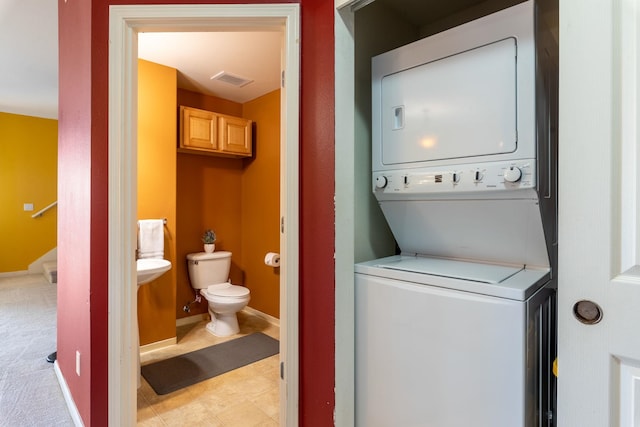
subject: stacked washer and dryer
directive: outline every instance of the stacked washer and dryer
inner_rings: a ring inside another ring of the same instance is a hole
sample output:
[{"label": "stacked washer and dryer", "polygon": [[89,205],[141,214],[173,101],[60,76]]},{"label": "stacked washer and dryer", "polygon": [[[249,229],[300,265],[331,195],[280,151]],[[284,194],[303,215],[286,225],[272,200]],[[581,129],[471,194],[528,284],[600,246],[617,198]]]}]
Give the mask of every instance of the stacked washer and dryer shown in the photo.
[{"label": "stacked washer and dryer", "polygon": [[537,4],[531,0],[372,58],[373,107],[372,189],[402,253],[355,265],[356,319],[356,426],[527,427],[553,425],[554,402],[551,366],[555,352],[555,296],[557,184],[557,43],[541,21]]}]

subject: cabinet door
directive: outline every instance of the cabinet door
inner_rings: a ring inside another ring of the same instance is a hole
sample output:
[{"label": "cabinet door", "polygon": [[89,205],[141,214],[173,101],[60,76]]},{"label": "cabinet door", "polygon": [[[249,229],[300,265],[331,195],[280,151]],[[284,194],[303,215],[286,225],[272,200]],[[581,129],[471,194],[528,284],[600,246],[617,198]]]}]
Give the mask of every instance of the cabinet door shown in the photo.
[{"label": "cabinet door", "polygon": [[225,152],[250,156],[252,153],[252,122],[250,120],[229,116],[219,115],[219,131],[220,149]]},{"label": "cabinet door", "polygon": [[217,149],[217,116],[214,112],[185,107],[181,107],[182,128],[181,141],[181,147],[213,150]]}]

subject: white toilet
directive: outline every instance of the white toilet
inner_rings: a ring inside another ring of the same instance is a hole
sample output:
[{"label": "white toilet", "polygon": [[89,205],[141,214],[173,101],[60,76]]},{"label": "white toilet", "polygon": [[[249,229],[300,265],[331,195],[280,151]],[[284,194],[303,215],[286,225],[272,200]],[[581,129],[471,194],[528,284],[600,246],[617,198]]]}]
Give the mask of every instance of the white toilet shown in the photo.
[{"label": "white toilet", "polygon": [[208,301],[211,320],[206,326],[207,330],[213,334],[221,337],[233,335],[239,332],[239,328],[236,313],[244,308],[250,300],[250,291],[246,287],[233,285],[229,281],[229,274],[231,262],[231,252],[223,251],[210,253],[202,252],[187,254],[188,269],[191,285],[197,291]]}]

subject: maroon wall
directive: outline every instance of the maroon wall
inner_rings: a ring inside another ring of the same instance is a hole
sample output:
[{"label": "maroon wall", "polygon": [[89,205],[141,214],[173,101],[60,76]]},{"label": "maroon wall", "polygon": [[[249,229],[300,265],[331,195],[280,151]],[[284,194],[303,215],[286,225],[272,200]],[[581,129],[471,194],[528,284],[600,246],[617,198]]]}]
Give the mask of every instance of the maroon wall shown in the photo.
[{"label": "maroon wall", "polygon": [[334,259],[335,231],[334,179],[335,175],[334,144],[335,139],[334,118],[334,0],[317,0],[313,1],[303,1],[301,6],[302,52],[301,70],[302,76],[301,103],[301,180],[300,185],[301,217],[300,267],[300,426],[333,426],[335,371],[335,264]]},{"label": "maroon wall", "polygon": [[[106,419],[106,407],[93,402],[107,401],[107,323],[106,319],[107,305],[107,224],[106,220],[107,194],[106,155],[100,153],[106,153],[106,144],[92,144],[95,137],[93,124],[96,119],[92,106],[94,100],[92,78],[91,2],[74,2],[72,7],[65,7],[65,2],[59,1],[60,74],[59,83],[60,100],[59,113],[58,236],[58,299],[57,340],[58,364],[72,393],[77,407],[86,425],[91,425],[92,420],[100,418]],[[81,354],[81,376],[77,376],[75,366],[76,350]]]},{"label": "maroon wall", "polygon": [[[60,73],[59,153],[59,211],[58,243],[59,259],[58,313],[58,363],[86,426],[106,426],[108,407],[108,339],[107,322],[108,300],[108,158],[108,7],[112,4],[248,3],[240,0],[214,1],[151,0],[72,2],[59,1]],[[301,7],[301,57],[300,248],[300,426],[333,426],[335,370],[334,333],[334,86],[334,2],[330,0],[299,0]],[[82,374],[79,378],[75,372],[75,350],[81,351]],[[283,3],[279,1],[253,0],[257,3]]]}]

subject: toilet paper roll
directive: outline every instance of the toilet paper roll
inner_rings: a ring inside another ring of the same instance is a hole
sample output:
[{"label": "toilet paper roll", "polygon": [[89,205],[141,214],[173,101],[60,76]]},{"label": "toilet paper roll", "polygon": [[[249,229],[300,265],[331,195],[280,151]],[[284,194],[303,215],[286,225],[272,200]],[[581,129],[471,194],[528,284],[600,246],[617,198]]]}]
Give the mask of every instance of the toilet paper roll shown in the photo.
[{"label": "toilet paper roll", "polygon": [[277,253],[270,252],[266,254],[265,259],[264,261],[267,266],[278,267],[280,266],[280,255]]}]

